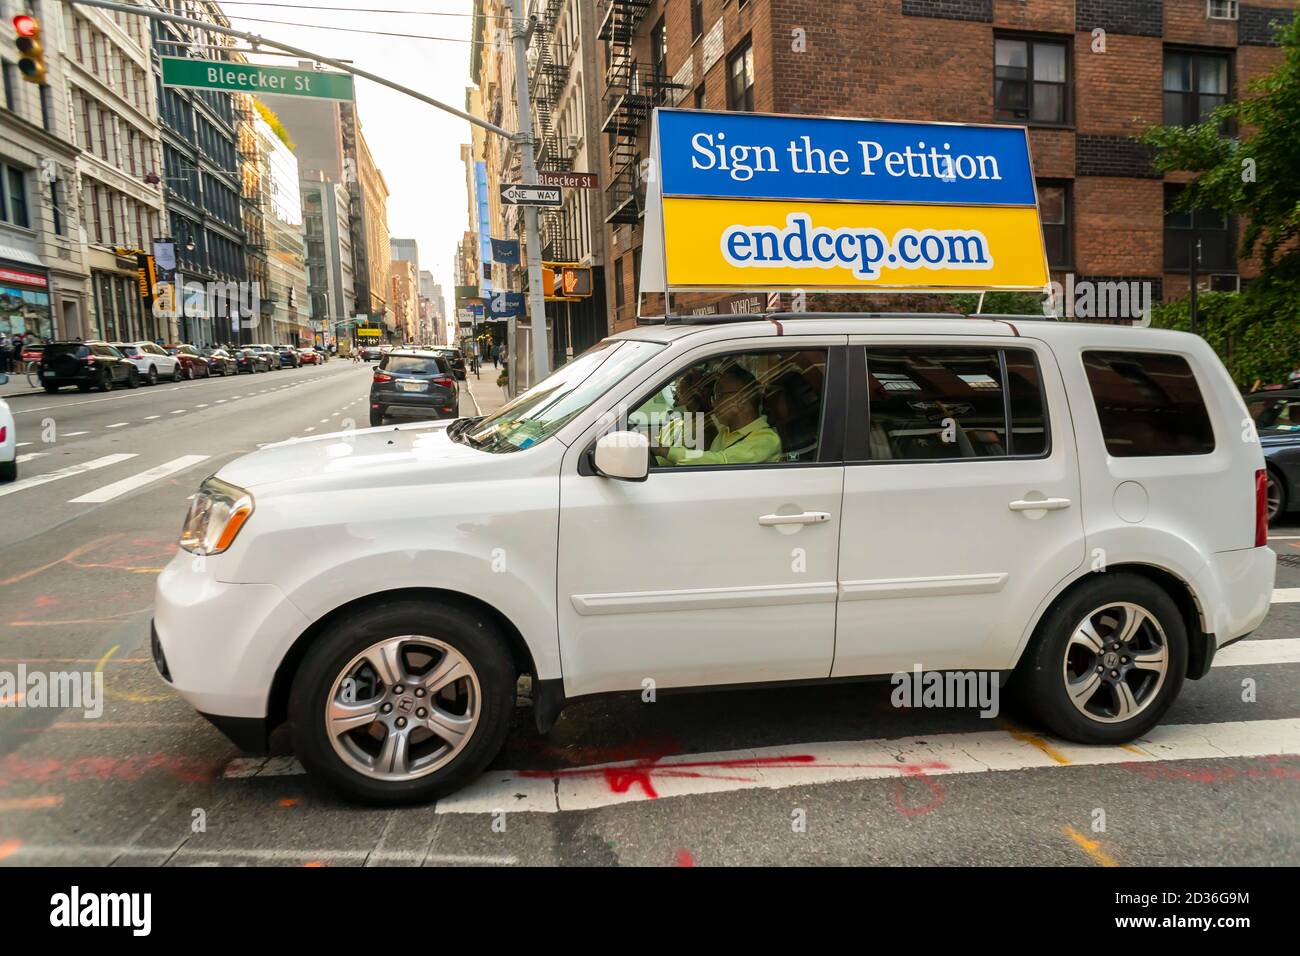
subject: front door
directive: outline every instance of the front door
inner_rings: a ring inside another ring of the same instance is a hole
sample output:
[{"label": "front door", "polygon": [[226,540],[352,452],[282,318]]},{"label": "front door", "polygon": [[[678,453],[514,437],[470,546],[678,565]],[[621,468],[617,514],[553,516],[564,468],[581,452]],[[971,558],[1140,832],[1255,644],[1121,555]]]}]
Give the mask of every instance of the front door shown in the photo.
[{"label": "front door", "polygon": [[895,673],[914,669],[1004,669],[1011,666],[1018,643],[1041,601],[1085,559],[1076,447],[1061,376],[1051,350],[1028,338],[912,341],[856,336],[851,338],[845,492],[840,565],[840,591],[834,676]]},{"label": "front door", "polygon": [[696,351],[629,404],[631,426],[646,431],[652,445],[651,471],[644,482],[618,481],[594,474],[584,462],[598,434],[595,430],[571,448],[562,467],[557,602],[566,693],[570,696],[615,690],[822,678],[829,674],[833,656],[839,523],[844,470],[841,459],[843,375],[843,337],[786,337]]}]

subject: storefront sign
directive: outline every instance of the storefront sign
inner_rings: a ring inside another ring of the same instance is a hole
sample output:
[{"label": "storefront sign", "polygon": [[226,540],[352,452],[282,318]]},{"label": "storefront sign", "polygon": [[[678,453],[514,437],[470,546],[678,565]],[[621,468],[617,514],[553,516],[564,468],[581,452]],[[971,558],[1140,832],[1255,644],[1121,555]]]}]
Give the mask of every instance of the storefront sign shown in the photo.
[{"label": "storefront sign", "polygon": [[40,288],[48,288],[48,278],[43,275],[19,270],[0,268],[0,282],[13,283]]},{"label": "storefront sign", "polygon": [[1049,281],[1026,131],[1023,127],[940,124],[658,109],[655,114],[651,162],[661,173],[649,181],[641,291],[687,290],[938,291],[1042,290]]}]

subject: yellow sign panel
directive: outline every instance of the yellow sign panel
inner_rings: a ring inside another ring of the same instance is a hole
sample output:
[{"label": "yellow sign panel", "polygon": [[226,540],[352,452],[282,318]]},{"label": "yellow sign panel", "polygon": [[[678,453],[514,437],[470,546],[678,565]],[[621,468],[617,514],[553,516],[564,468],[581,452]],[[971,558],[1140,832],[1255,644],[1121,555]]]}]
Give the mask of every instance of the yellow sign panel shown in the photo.
[{"label": "yellow sign panel", "polygon": [[357,336],[362,337],[374,337],[376,338],[381,336],[381,330],[377,328],[368,328],[358,327],[355,330]]},{"label": "yellow sign panel", "polygon": [[1036,208],[1030,207],[704,199],[664,197],[663,206],[667,284],[673,288],[747,288],[873,290],[940,288],[951,291],[1044,286],[1049,282]]}]

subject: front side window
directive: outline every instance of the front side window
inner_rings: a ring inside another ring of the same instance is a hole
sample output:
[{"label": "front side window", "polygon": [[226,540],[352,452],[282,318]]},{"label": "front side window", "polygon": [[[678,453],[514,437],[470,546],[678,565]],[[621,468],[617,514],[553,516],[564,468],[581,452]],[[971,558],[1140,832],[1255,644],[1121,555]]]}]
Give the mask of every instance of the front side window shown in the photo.
[{"label": "front side window", "polygon": [[1139,457],[1208,454],[1215,449],[1214,435],[1204,401],[1192,370],[1184,358],[1174,354],[1110,351],[1083,352],[1083,360],[1108,454],[1115,457]]},{"label": "front side window", "polygon": [[1046,455],[1049,443],[1046,409],[1037,362],[1032,352],[1024,349],[907,346],[869,349],[866,354],[868,393],[868,456],[871,461],[937,461],[950,459],[1027,457]]},{"label": "front side window", "polygon": [[817,461],[828,354],[824,348],[783,351],[760,351],[713,357],[687,367],[641,402],[628,416],[628,426],[646,434],[651,444],[652,464],[661,468],[792,463]]},{"label": "front side window", "polygon": [[497,453],[519,451],[544,441],[583,412],[604,393],[665,347],[660,343],[620,340],[599,343],[505,405],[496,413],[477,422],[459,433],[459,437],[476,449]]},{"label": "front side window", "polygon": [[1068,75],[1068,45],[1063,41],[1010,37],[998,37],[995,42],[995,115],[997,119],[1046,124],[1066,124],[1069,116]]}]

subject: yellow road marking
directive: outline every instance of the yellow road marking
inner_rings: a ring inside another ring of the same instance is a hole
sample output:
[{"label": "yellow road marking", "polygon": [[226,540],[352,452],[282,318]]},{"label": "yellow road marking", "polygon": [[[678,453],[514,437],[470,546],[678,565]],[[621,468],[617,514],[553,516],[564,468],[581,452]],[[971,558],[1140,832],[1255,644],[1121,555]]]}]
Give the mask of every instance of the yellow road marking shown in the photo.
[{"label": "yellow road marking", "polygon": [[998,721],[999,726],[1018,741],[1030,744],[1061,765],[1069,765],[1070,761],[1057,750],[1039,736],[1019,728],[1009,721],[1003,719]]},{"label": "yellow road marking", "polygon": [[64,798],[60,795],[50,795],[41,797],[0,800],[0,812],[16,810],[39,809],[51,808],[61,805]]},{"label": "yellow road marking", "polygon": [[1105,867],[1119,867],[1118,862],[1103,850],[1099,842],[1091,840],[1072,827],[1062,827],[1064,832],[1099,865]]},{"label": "yellow road marking", "polygon": [[[172,695],[151,695],[132,692],[120,692],[109,689],[105,680],[105,695],[136,703],[144,703],[165,702],[173,699]],[[102,673],[104,667],[111,657],[120,649],[120,645],[116,644],[105,653],[96,665],[95,672]]]}]

